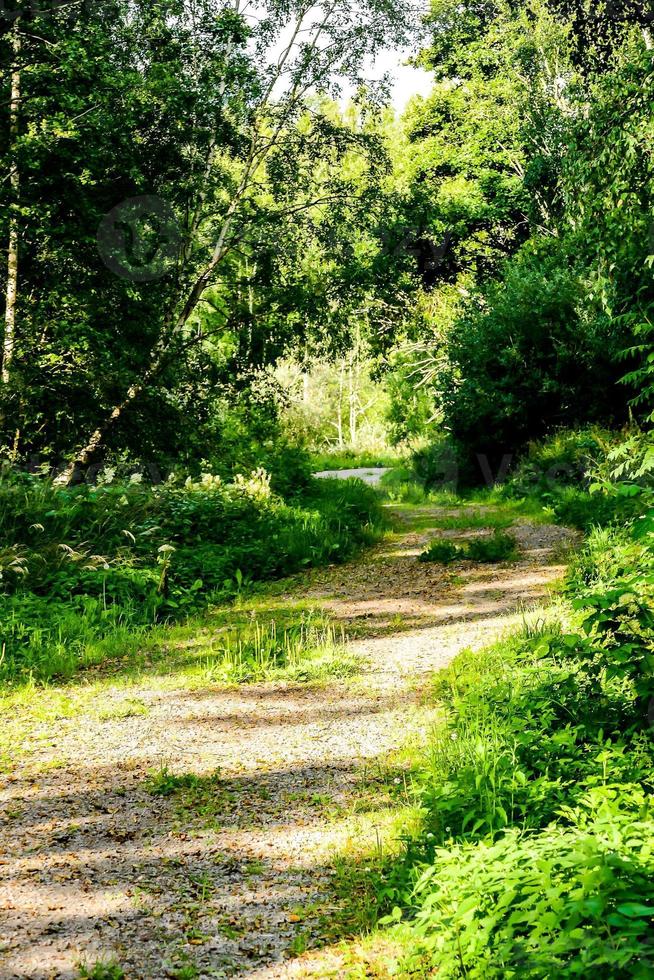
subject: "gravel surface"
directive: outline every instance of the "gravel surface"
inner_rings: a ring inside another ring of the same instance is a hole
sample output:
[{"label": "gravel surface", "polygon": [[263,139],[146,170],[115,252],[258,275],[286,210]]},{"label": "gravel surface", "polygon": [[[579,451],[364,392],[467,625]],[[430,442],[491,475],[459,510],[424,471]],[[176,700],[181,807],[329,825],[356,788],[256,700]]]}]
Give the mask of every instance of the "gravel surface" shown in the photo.
[{"label": "gravel surface", "polygon": [[[360,677],[318,686],[284,683],[164,690],[144,679],[135,690],[109,692],[113,704],[137,695],[148,713],[102,721],[85,717],[55,721],[2,786],[3,826],[0,848],[2,938],[0,978],[70,978],[78,976],[77,964],[115,957],[130,979],[181,976],[275,978],[304,975],[342,976],[334,951],[309,952],[289,963],[288,955],[318,941],[320,916],[328,915],[334,853],[373,831],[356,811],[362,778],[410,737],[423,738],[436,715],[419,700],[421,682],[465,647],[487,644],[521,617],[525,607],[542,601],[563,568],[550,560],[572,536],[562,528],[525,523],[515,529],[523,552],[519,563],[497,566],[460,565],[455,581],[450,569],[416,562],[416,556],[435,533],[405,532],[349,565],[311,572],[289,585],[289,598],[312,600],[345,626],[366,664]],[[147,774],[164,766],[175,772],[217,777],[194,812],[181,812],[179,798],[152,796]],[[179,972],[185,964],[194,964],[197,973]]]},{"label": "gravel surface", "polygon": [[375,486],[379,485],[382,477],[386,473],[390,471],[390,468],[375,467],[371,468],[360,468],[322,471],[314,474],[315,477],[320,479],[329,478],[342,479],[357,478],[370,485]]}]

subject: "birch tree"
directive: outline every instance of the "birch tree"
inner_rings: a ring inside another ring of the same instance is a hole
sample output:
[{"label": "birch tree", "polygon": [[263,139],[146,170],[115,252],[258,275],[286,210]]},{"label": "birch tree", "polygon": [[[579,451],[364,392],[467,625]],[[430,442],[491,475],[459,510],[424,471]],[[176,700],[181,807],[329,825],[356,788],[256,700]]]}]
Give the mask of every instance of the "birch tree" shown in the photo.
[{"label": "birch tree", "polygon": [[8,224],[7,265],[4,329],[0,375],[3,385],[8,384],[13,357],[16,325],[16,311],[18,295],[19,231],[19,221],[17,212],[20,189],[20,173],[17,155],[17,144],[19,132],[19,117],[21,94],[21,19],[16,15],[11,32],[11,46],[12,56],[9,105],[9,124],[10,162],[9,177],[11,196],[11,207]]},{"label": "birch tree", "polygon": [[[405,3],[398,6],[379,0],[328,0],[322,6],[303,0],[254,7],[245,0],[236,0],[230,11],[247,28],[244,48],[227,51],[228,59],[245,53],[254,76],[245,100],[218,80],[219,96],[237,106],[233,121],[239,132],[241,152],[224,151],[217,135],[208,150],[202,179],[197,188],[176,275],[181,287],[164,318],[144,370],[134,380],[59,477],[59,482],[70,482],[99,455],[113,426],[153,381],[182,338],[207,289],[216,282],[228,257],[246,238],[262,214],[253,202],[261,191],[271,157],[293,150],[299,118],[307,111],[307,99],[318,92],[337,93],[344,82],[354,86],[364,83],[363,68],[390,36],[401,43],[414,20]],[[294,210],[308,209],[327,203],[324,197],[299,199],[296,195],[269,210],[264,220],[273,235],[275,223]],[[314,147],[316,161],[320,158],[320,129],[316,133]]]}]

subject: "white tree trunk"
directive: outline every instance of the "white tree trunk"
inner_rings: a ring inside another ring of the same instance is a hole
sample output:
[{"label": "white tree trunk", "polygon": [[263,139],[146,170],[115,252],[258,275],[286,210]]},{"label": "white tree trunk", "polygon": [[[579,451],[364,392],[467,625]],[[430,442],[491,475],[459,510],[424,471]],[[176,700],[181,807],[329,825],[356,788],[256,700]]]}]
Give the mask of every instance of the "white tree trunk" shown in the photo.
[{"label": "white tree trunk", "polygon": [[7,254],[7,275],[5,301],[5,316],[0,375],[3,385],[8,383],[14,354],[17,298],[18,294],[18,260],[19,226],[18,216],[15,210],[18,201],[20,189],[20,174],[16,157],[16,143],[18,135],[18,118],[21,94],[21,81],[20,58],[21,49],[20,20],[17,16],[12,31],[12,39],[13,61],[11,75],[10,104],[9,110],[10,122],[10,139],[12,158],[10,168],[10,186],[13,207],[10,212]]}]

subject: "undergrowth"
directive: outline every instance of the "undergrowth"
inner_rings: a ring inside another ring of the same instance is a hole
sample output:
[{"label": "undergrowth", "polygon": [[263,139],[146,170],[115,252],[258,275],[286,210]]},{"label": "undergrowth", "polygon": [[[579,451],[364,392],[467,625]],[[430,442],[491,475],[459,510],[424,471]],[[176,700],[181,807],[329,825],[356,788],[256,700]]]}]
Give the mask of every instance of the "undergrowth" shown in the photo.
[{"label": "undergrowth", "polygon": [[[132,484],[60,489],[46,481],[20,474],[5,474],[0,483],[0,681],[21,681],[70,676],[79,668],[109,660],[138,645],[154,624],[182,620],[214,602],[238,599],[253,583],[283,577],[309,566],[344,560],[362,545],[375,539],[381,518],[375,491],[358,481],[315,481],[298,496],[285,501],[272,492],[267,475],[259,470],[249,478],[238,477],[229,485],[212,476],[154,487]],[[232,662],[232,674],[243,670],[239,663],[257,660],[237,649],[225,652],[223,660]]]},{"label": "undergrowth", "polygon": [[497,563],[505,561],[515,561],[518,557],[517,543],[515,537],[496,528],[492,535],[475,537],[461,545],[457,545],[450,541],[435,538],[419,556],[419,562],[433,562],[447,564],[459,560],[467,560],[482,563]]},{"label": "undergrowth", "polygon": [[555,618],[535,623],[486,650],[462,653],[436,679],[433,694],[445,715],[416,764],[413,795],[421,813],[419,830],[406,834],[403,856],[380,869],[375,888],[383,929],[400,947],[394,976],[458,978],[651,977],[654,973],[654,780],[652,723],[654,686],[654,511],[650,511],[635,527],[595,529],[571,567],[565,589],[566,604]]},{"label": "undergrowth", "polygon": [[400,451],[389,448],[377,450],[340,449],[336,449],[312,453],[311,458],[312,469],[316,472],[344,469],[367,468],[392,468],[402,462],[403,455]]}]

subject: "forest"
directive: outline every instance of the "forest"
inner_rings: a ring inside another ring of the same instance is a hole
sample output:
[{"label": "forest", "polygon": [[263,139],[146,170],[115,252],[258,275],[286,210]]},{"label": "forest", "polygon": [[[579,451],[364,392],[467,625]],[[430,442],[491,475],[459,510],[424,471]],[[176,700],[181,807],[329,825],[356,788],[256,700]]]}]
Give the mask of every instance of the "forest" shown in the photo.
[{"label": "forest", "polygon": [[0,16],[0,977],[28,980],[150,980],[208,978],[652,978],[654,969],[654,13],[653,0],[427,0],[4,0]]}]

